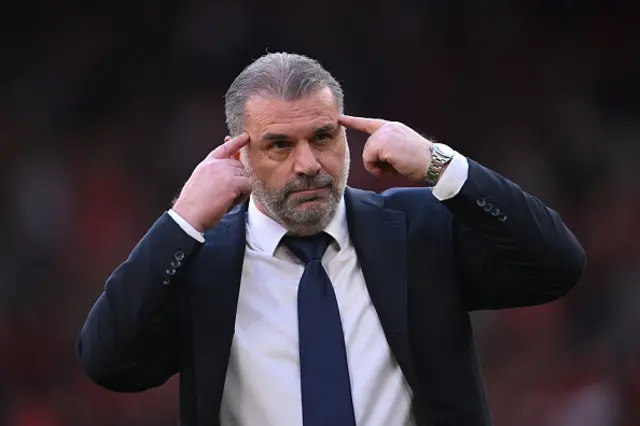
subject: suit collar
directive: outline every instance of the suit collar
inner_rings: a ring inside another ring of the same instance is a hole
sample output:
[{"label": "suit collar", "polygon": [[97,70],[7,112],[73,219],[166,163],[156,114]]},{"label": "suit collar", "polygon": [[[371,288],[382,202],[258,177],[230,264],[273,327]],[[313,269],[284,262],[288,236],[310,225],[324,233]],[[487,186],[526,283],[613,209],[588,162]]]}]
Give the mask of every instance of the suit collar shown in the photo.
[{"label": "suit collar", "polygon": [[356,250],[368,290],[390,347],[411,387],[415,389],[415,377],[409,343],[408,328],[407,288],[408,283],[407,230],[406,220],[404,212],[384,207],[384,196],[371,192],[347,188],[345,196],[349,234]]},{"label": "suit collar", "polygon": [[[189,300],[193,321],[194,361],[197,395],[197,406],[200,424],[214,424],[220,409],[209,397],[223,390],[233,336],[246,243],[247,213],[249,206],[248,202],[235,208],[214,228],[205,234],[205,242],[190,268],[191,279]],[[406,220],[404,212],[384,207],[384,196],[347,187],[344,198],[344,211],[349,235],[356,251],[370,296],[391,349],[411,388],[417,389],[409,342],[407,319],[407,261]]]}]

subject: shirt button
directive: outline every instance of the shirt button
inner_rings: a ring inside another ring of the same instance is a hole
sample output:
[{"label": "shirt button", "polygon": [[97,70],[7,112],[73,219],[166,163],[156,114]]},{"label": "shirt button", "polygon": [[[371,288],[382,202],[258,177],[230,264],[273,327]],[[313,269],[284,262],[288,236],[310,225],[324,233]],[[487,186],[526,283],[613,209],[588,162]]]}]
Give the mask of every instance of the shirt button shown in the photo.
[{"label": "shirt button", "polygon": [[181,261],[184,259],[185,255],[183,251],[179,250],[177,251],[176,251],[174,255],[174,259],[177,261]]}]

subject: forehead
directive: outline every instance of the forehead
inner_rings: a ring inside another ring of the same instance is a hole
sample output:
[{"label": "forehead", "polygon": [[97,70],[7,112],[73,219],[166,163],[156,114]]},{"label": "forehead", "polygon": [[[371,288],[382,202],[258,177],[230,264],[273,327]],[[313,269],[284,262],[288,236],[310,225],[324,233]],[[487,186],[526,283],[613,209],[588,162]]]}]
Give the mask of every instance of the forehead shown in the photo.
[{"label": "forehead", "polygon": [[293,135],[307,132],[324,125],[338,122],[339,112],[335,97],[329,88],[323,88],[298,100],[290,101],[279,98],[271,98],[259,96],[253,96],[247,102],[245,108],[245,127],[252,139],[258,139],[266,132]]}]

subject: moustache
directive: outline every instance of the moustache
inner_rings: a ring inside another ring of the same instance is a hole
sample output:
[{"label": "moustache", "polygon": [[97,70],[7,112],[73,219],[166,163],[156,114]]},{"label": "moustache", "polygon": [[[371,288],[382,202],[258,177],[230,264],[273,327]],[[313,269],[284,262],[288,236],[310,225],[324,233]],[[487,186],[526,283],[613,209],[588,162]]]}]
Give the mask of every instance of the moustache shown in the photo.
[{"label": "moustache", "polygon": [[325,173],[311,176],[305,175],[306,176],[301,176],[292,181],[288,182],[283,189],[283,192],[285,196],[297,191],[309,190],[327,187],[334,185],[334,178],[330,175]]}]

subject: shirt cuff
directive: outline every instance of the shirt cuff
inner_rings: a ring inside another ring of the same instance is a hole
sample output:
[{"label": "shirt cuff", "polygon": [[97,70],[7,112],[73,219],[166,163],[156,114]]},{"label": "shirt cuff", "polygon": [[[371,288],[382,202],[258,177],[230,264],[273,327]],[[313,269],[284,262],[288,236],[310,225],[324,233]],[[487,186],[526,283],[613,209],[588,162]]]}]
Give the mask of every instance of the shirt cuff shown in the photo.
[{"label": "shirt cuff", "polygon": [[461,154],[456,152],[447,166],[446,170],[443,173],[438,182],[433,188],[432,193],[437,200],[442,201],[452,198],[457,195],[466,181],[467,182],[469,165],[467,158]]},{"label": "shirt cuff", "polygon": [[192,226],[183,218],[177,213],[171,209],[167,212],[171,217],[183,230],[185,232],[190,236],[196,240],[201,243],[205,243],[204,235],[198,231]]}]

